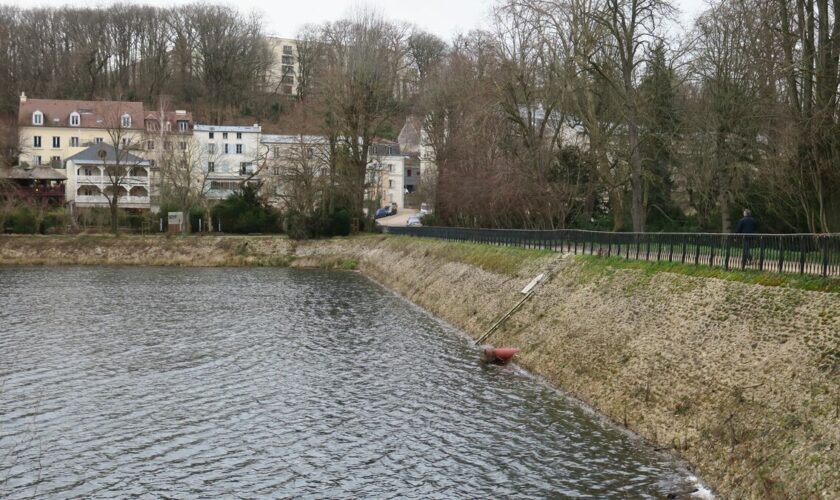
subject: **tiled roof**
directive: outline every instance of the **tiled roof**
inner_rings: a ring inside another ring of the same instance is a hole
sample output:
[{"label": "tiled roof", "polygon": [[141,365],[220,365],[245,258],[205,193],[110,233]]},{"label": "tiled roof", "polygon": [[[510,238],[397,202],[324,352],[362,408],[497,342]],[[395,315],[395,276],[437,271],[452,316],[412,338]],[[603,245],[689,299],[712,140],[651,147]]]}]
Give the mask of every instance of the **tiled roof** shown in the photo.
[{"label": "tiled roof", "polygon": [[142,102],[116,101],[91,101],[69,100],[39,99],[29,99],[20,103],[19,112],[19,126],[40,126],[33,124],[33,114],[37,111],[44,113],[43,127],[70,127],[70,114],[77,111],[80,115],[80,124],[77,128],[101,128],[116,127],[120,125],[121,116],[127,113],[131,116],[131,129],[142,129],[144,125],[144,111]]},{"label": "tiled roof", "polygon": [[67,179],[66,175],[55,169],[44,165],[40,165],[30,169],[17,168],[5,169],[0,169],[0,177],[4,177],[10,179],[22,180],[26,179],[43,180],[65,180]]}]

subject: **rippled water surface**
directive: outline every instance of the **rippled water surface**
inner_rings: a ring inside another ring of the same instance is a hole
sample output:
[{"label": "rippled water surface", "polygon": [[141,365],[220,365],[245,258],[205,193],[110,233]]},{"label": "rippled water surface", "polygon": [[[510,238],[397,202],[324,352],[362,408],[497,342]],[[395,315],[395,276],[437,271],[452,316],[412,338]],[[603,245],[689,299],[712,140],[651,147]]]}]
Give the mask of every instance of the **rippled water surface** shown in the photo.
[{"label": "rippled water surface", "polygon": [[682,473],[676,465],[591,416],[514,367],[483,367],[466,337],[356,273],[270,269],[75,268],[0,268],[0,497],[288,497],[408,497],[571,496],[662,497],[674,489]]}]

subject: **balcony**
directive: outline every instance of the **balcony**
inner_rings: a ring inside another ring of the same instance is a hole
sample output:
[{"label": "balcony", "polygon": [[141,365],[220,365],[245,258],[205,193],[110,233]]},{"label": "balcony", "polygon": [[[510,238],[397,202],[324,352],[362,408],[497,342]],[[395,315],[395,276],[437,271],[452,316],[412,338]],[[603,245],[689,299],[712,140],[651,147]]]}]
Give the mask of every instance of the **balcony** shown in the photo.
[{"label": "balcony", "polygon": [[[81,175],[77,177],[77,185],[89,185],[106,186],[112,184],[112,180],[108,175],[101,176],[93,175],[89,176]],[[120,179],[119,185],[124,186],[149,186],[149,176],[127,176]]]},{"label": "balcony", "polygon": [[53,198],[59,201],[63,201],[65,196],[65,187],[61,185],[59,186],[45,186],[23,187],[17,187],[18,191],[22,197],[32,199],[38,199]]},{"label": "balcony", "polygon": [[[118,206],[125,208],[149,208],[151,200],[149,196],[118,196]],[[108,198],[104,195],[98,194],[100,195],[78,195],[75,197],[75,201],[78,206],[108,206]]]}]

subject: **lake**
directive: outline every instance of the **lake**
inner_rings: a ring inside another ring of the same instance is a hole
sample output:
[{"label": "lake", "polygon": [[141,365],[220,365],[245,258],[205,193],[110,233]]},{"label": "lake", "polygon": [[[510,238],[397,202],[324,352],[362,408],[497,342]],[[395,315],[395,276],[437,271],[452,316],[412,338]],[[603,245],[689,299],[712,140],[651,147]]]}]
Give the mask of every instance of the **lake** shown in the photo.
[{"label": "lake", "polygon": [[495,496],[536,497],[658,497],[690,491],[685,470],[675,462],[596,417],[515,366],[483,366],[471,341],[463,334],[357,273],[263,268],[195,268],[47,267],[43,268],[0,268],[0,496],[7,498],[50,497],[354,497],[477,498]]}]

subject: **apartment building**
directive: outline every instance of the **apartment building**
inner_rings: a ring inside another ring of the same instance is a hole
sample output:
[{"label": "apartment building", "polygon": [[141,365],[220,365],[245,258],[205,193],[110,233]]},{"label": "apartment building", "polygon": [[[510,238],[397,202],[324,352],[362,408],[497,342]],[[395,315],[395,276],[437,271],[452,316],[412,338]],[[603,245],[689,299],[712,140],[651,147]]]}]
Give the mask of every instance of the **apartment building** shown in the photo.
[{"label": "apartment building", "polygon": [[292,178],[296,176],[328,176],[329,162],[329,147],[326,137],[317,135],[274,135],[266,134],[261,137],[261,145],[264,152],[265,167],[260,171],[260,180],[263,194],[271,205],[283,207],[288,193],[284,185]]},{"label": "apartment building", "polygon": [[299,74],[299,67],[297,45],[297,41],[293,39],[276,37],[268,37],[268,43],[274,55],[274,65],[270,72],[269,81],[266,83],[270,90],[283,95],[293,96],[297,94],[297,90]]},{"label": "apartment building", "polygon": [[115,134],[124,145],[139,144],[144,132],[144,111],[142,102],[116,101],[94,101],[39,99],[30,99],[22,92],[20,99],[18,122],[19,140],[21,147],[19,162],[22,167],[48,165],[61,169],[65,160],[95,144],[113,142]]},{"label": "apartment building", "polygon": [[193,137],[198,150],[201,154],[203,163],[202,167],[205,175],[204,190],[205,196],[211,199],[221,200],[240,190],[244,181],[255,184],[260,180],[255,176],[261,160],[265,156],[260,143],[261,127],[256,124],[252,126],[236,126],[196,124],[193,129]]}]

